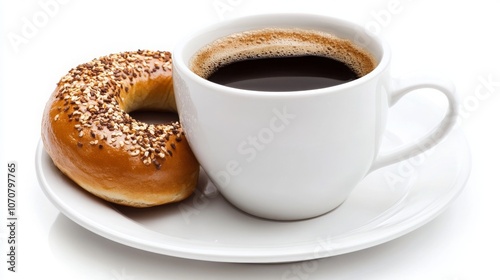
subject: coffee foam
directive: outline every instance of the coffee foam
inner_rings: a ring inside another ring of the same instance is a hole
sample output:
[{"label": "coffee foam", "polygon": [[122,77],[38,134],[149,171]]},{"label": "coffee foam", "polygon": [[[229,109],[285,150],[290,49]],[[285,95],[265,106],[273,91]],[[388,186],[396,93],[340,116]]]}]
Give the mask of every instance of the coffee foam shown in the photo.
[{"label": "coffee foam", "polygon": [[360,77],[364,76],[373,70],[376,66],[376,62],[370,53],[357,46],[349,40],[340,38],[328,33],[313,30],[277,28],[262,29],[238,33],[218,39],[201,49],[193,56],[190,66],[191,70],[196,74],[204,78],[207,78],[220,67],[240,60],[274,57],[302,56],[311,55],[328,57],[342,62],[348,66]]}]

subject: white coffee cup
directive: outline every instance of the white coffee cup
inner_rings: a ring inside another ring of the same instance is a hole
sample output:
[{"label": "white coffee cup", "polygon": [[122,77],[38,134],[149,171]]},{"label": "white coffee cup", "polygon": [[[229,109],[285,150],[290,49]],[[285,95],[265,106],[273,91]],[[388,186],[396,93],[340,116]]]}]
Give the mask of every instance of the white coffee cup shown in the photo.
[{"label": "white coffee cup", "polygon": [[[453,84],[445,80],[429,77],[397,79],[390,76],[391,53],[387,43],[357,25],[341,20],[324,16],[303,14],[266,14],[225,21],[203,29],[180,42],[173,53],[174,88],[180,119],[190,145],[204,170],[223,196],[236,207],[250,214],[264,218],[282,220],[293,220],[309,218],[324,214],[338,207],[365,176],[376,169],[414,156],[432,147],[442,140],[452,128],[457,118],[458,106]],[[347,39],[371,53],[377,61],[377,67],[367,75],[342,85],[305,91],[275,92],[265,92],[236,89],[211,82],[193,73],[189,63],[198,50],[217,39],[234,33],[270,27],[309,29],[332,33],[339,37]],[[406,94],[420,88],[433,88],[444,94],[448,100],[448,110],[444,118],[433,131],[415,143],[388,154],[379,154],[389,108]]]}]

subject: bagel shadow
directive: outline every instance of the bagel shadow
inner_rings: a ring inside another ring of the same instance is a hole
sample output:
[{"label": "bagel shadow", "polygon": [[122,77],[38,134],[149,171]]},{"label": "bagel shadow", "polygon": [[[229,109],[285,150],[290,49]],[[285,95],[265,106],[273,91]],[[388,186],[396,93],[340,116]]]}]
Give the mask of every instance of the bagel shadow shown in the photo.
[{"label": "bagel shadow", "polygon": [[141,110],[143,109],[134,111],[128,113],[131,117],[138,121],[146,123],[155,125],[160,124],[165,124],[179,121],[179,117],[177,113],[173,112],[164,111],[156,110]]}]

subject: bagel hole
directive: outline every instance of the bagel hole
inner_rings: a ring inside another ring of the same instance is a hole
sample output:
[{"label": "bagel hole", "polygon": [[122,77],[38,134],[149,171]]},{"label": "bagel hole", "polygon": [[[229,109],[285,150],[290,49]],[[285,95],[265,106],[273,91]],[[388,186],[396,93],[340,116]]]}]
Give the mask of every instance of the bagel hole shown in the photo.
[{"label": "bagel hole", "polygon": [[140,122],[156,125],[154,124],[165,124],[173,122],[179,121],[179,117],[177,113],[172,112],[160,111],[153,111],[138,110],[127,113],[131,116],[131,117]]}]

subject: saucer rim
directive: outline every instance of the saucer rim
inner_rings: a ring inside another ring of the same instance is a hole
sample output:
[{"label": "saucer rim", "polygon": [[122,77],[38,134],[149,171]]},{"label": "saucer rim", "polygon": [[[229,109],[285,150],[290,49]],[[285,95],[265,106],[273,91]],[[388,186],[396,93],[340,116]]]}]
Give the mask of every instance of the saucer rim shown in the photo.
[{"label": "saucer rim", "polygon": [[[461,166],[452,188],[445,194],[448,198],[433,209],[416,214],[410,219],[389,227],[373,228],[367,231],[344,236],[344,240],[336,238],[336,248],[327,250],[318,250],[309,243],[280,249],[274,248],[244,248],[225,246],[214,247],[209,245],[200,250],[198,246],[208,245],[191,239],[185,247],[187,241],[179,238],[165,235],[151,230],[123,216],[111,205],[100,201],[100,210],[108,211],[117,215],[122,219],[118,226],[100,221],[93,220],[89,213],[80,212],[73,206],[64,201],[60,193],[55,193],[53,188],[47,179],[46,168],[43,163],[52,163],[50,158],[46,152],[40,139],[36,152],[36,170],[39,183],[46,197],[66,216],[79,225],[107,239],[138,249],[165,255],[197,260],[239,263],[273,263],[310,260],[344,254],[372,247],[392,240],[402,236],[424,225],[438,216],[463,192],[470,174],[471,166],[471,155],[469,146],[462,131],[455,129],[450,136],[462,142],[461,156],[465,158]],[[160,245],[155,239],[169,241]],[[140,235],[149,237],[141,239]],[[58,169],[53,165],[51,169]],[[66,176],[59,172],[59,176]]]}]

